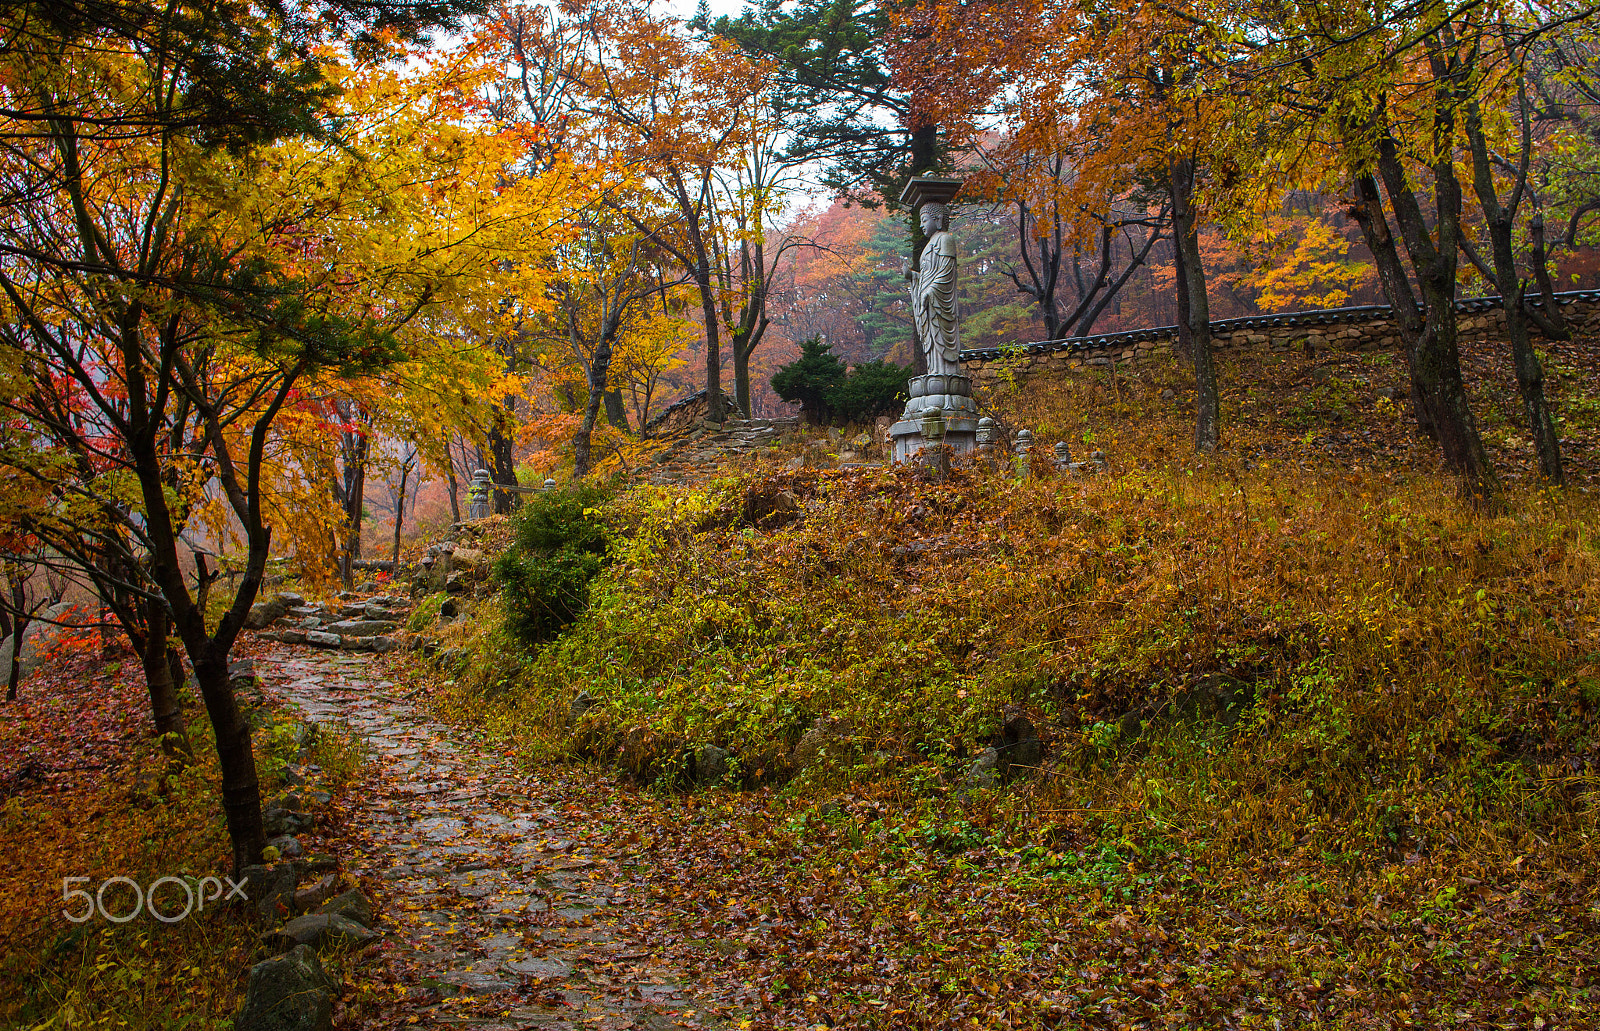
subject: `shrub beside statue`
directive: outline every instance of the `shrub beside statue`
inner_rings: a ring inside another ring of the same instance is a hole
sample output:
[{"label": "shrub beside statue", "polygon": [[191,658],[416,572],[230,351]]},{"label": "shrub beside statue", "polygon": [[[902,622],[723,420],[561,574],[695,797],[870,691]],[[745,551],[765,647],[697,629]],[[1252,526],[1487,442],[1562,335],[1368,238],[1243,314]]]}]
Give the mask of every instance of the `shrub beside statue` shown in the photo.
[{"label": "shrub beside statue", "polygon": [[800,358],[779,370],[772,379],[773,390],[785,401],[800,403],[803,416],[814,425],[864,423],[883,415],[897,415],[905,401],[911,370],[885,360],[862,363],[851,368],[831,352],[831,346],[817,337],[802,342]]}]

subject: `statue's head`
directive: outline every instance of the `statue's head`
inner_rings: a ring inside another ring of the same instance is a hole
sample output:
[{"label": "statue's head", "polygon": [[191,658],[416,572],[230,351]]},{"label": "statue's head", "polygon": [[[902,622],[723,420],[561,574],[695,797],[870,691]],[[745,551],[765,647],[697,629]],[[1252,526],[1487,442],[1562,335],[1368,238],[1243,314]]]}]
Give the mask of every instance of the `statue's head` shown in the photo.
[{"label": "statue's head", "polygon": [[946,227],[948,208],[946,204],[930,201],[923,204],[920,210],[919,219],[924,235],[929,237]]}]

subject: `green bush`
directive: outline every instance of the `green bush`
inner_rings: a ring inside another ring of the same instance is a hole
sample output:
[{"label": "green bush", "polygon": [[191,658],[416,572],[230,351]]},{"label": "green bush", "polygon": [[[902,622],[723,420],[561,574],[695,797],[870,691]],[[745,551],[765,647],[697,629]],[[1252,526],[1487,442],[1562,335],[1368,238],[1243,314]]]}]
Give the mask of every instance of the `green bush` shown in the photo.
[{"label": "green bush", "polygon": [[844,363],[831,353],[831,346],[815,338],[803,342],[801,356],[794,362],[779,369],[772,379],[773,390],[785,401],[801,403],[801,409],[813,423],[840,422],[866,422],[883,415],[898,414],[906,396],[911,369],[882,360],[859,364],[848,371]]},{"label": "green bush", "polygon": [[898,415],[905,405],[911,369],[883,360],[857,364],[844,380],[829,389],[825,395],[825,402],[835,419],[845,422],[865,423],[884,415]]},{"label": "green bush", "polygon": [[599,574],[607,558],[609,534],[599,512],[609,500],[608,492],[595,486],[579,485],[533,497],[516,515],[512,546],[495,562],[494,577],[501,586],[509,631],[523,644],[532,648],[554,639],[588,607],[590,582]]},{"label": "green bush", "polygon": [[802,411],[813,424],[825,423],[832,415],[828,393],[845,382],[846,372],[844,363],[831,353],[831,346],[816,336],[801,343],[801,356],[794,362],[780,368],[771,381],[774,391],[786,402],[800,402]]}]

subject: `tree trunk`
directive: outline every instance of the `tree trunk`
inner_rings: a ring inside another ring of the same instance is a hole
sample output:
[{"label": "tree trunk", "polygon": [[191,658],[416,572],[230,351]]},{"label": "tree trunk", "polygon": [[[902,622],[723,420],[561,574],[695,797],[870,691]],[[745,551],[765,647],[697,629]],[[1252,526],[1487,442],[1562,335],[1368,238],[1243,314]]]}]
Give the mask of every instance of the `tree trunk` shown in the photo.
[{"label": "tree trunk", "polygon": [[620,303],[614,306],[601,324],[599,338],[587,374],[588,395],[585,404],[582,422],[574,438],[574,478],[582,478],[590,473],[592,466],[592,434],[609,384],[609,372],[614,353],[613,342],[621,329],[625,306]]},{"label": "tree trunk", "polygon": [[1542,316],[1534,319],[1542,334],[1552,340],[1572,340],[1572,333],[1565,321],[1556,298],[1549,272],[1549,261],[1545,236],[1545,227],[1542,212],[1536,209],[1530,221],[1529,228],[1532,246],[1530,260],[1543,304]]},{"label": "tree trunk", "polygon": [[195,676],[215,733],[220,766],[222,803],[233,852],[233,865],[236,873],[244,867],[259,862],[265,843],[259,784],[252,747],[251,729],[237,703],[229,682],[227,654],[216,656],[212,648],[205,660],[195,663]]},{"label": "tree trunk", "polygon": [[1357,171],[1352,174],[1359,199],[1347,209],[1360,226],[1365,241],[1374,258],[1382,288],[1389,301],[1406,354],[1413,410],[1420,431],[1431,438],[1438,438],[1423,398],[1413,359],[1423,331],[1423,321],[1420,309],[1388,223],[1381,192],[1375,179],[1368,173]]},{"label": "tree trunk", "polygon": [[750,354],[735,341],[734,366],[736,394],[736,401],[743,417],[750,417],[752,412],[752,393],[750,383],[749,364]]},{"label": "tree trunk", "polygon": [[405,495],[412,462],[409,460],[402,463],[400,480],[396,503],[396,510],[391,559],[391,563],[398,567],[398,563],[405,506]]},{"label": "tree trunk", "polygon": [[606,390],[603,397],[607,421],[615,428],[626,433],[632,432],[623,396],[620,387]]},{"label": "tree trunk", "polygon": [[1524,285],[1520,281],[1509,294],[1502,290],[1505,301],[1506,332],[1511,347],[1513,363],[1526,417],[1539,461],[1541,477],[1554,486],[1564,485],[1564,474],[1559,438],[1544,391],[1544,374],[1542,365],[1532,345],[1524,312]]},{"label": "tree trunk", "polygon": [[[245,867],[259,862],[265,845],[258,779],[249,726],[238,707],[228,676],[229,653],[245,615],[258,594],[270,548],[270,529],[259,524],[247,527],[247,561],[237,594],[213,635],[208,635],[204,613],[195,608],[177,560],[177,537],[162,481],[160,460],[146,438],[132,434],[134,466],[147,512],[147,531],[151,546],[150,576],[165,596],[174,626],[190,658],[198,687],[212,725],[219,759],[223,808],[232,848],[235,876]],[[251,464],[260,463],[264,430],[253,436]],[[253,517],[259,513],[258,502],[248,509]]]},{"label": "tree trunk", "polygon": [[1176,347],[1180,356],[1192,363],[1194,356],[1194,343],[1190,320],[1190,310],[1185,267],[1184,248],[1178,245],[1175,236],[1174,249],[1174,278],[1177,334]]},{"label": "tree trunk", "polygon": [[[182,714],[178,691],[181,681],[174,680],[174,665],[175,651],[169,645],[169,617],[166,604],[162,599],[148,599],[144,604],[146,629],[141,651],[141,661],[149,695],[155,730],[164,753],[172,765],[186,765],[193,760],[193,751]],[[181,672],[181,660],[177,665]]]},{"label": "tree trunk", "polygon": [[1473,184],[1483,212],[1490,241],[1495,285],[1501,296],[1505,327],[1524,410],[1544,480],[1556,486],[1564,483],[1558,434],[1544,393],[1544,371],[1530,340],[1525,300],[1526,282],[1520,277],[1513,240],[1517,212],[1526,183],[1526,156],[1521,167],[1521,179],[1513,186],[1510,200],[1502,204],[1494,182],[1494,170],[1482,125],[1480,109],[1474,102],[1467,107],[1466,132],[1473,161]]},{"label": "tree trunk", "polygon": [[[726,419],[726,409],[720,378],[721,358],[720,347],[719,320],[711,278],[709,262],[702,246],[699,250],[699,266],[694,275],[701,300],[706,339],[705,378],[707,394],[707,421],[719,423]],[[695,245],[699,246],[697,233]]]},{"label": "tree trunk", "polygon": [[574,479],[580,479],[590,473],[592,466],[592,434],[602,406],[605,392],[604,388],[612,355],[610,336],[603,334],[590,366],[589,377],[589,389],[580,426],[574,437]]},{"label": "tree trunk", "polygon": [[364,513],[364,490],[370,447],[370,437],[361,433],[353,448],[346,450],[346,466],[343,471],[344,485],[344,539],[340,563],[341,579],[346,590],[353,589],[355,561],[361,558],[361,537]]},{"label": "tree trunk", "polygon": [[1181,159],[1173,163],[1171,174],[1175,234],[1182,257],[1183,273],[1179,297],[1187,299],[1187,311],[1197,389],[1196,426],[1195,446],[1198,452],[1214,453],[1219,439],[1220,403],[1212,352],[1206,284],[1198,240],[1197,215],[1192,206],[1195,171],[1193,160]]},{"label": "tree trunk", "polygon": [[[192,553],[196,566],[196,604],[202,613],[207,612],[211,589],[222,572],[220,567],[215,571],[210,570],[204,553],[194,549]],[[179,675],[175,682],[181,686],[183,678]]]},{"label": "tree trunk", "polygon": [[[494,482],[514,486],[518,484],[515,467],[513,442],[505,429],[505,417],[498,412],[487,433],[489,448],[488,458]],[[520,502],[520,495],[510,491],[493,491],[493,511],[497,514],[510,514]]]},{"label": "tree trunk", "polygon": [[[1432,166],[1435,190],[1437,244],[1409,183],[1400,149],[1387,132],[1379,140],[1378,167],[1401,229],[1422,296],[1424,315],[1423,327],[1412,356],[1412,368],[1421,401],[1435,430],[1447,467],[1460,478],[1463,494],[1479,506],[1492,504],[1499,492],[1499,484],[1480,437],[1466,394],[1460,367],[1458,325],[1454,306],[1460,225],[1461,192],[1452,161],[1447,158]],[[1449,122],[1454,115],[1442,110],[1435,119]]]},{"label": "tree trunk", "polygon": [[7,674],[6,702],[15,702],[18,696],[21,673],[21,655],[23,643],[30,620],[25,612],[18,608],[17,612],[8,615],[6,631],[12,642],[11,656]]},{"label": "tree trunk", "polygon": [[450,505],[453,523],[461,523],[461,515],[458,494],[458,484],[455,472],[455,463],[451,438],[447,435],[445,443],[445,471]]}]

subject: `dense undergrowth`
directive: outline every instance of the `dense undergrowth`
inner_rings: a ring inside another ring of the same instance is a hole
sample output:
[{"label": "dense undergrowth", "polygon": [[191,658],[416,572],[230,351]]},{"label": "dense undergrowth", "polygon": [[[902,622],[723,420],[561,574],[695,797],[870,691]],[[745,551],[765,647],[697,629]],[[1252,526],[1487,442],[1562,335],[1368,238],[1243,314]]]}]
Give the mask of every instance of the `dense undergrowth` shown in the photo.
[{"label": "dense undergrowth", "polygon": [[[1234,454],[1202,462],[1181,456],[1181,422],[1160,413],[1157,377],[1092,412],[1023,396],[1008,414],[1112,453],[1112,472],[1089,480],[970,471],[939,482],[909,470],[736,476],[692,490],[635,490],[611,506],[615,561],[592,587],[592,607],[556,642],[528,652],[492,628],[444,696],[532,757],[591,756],[663,788],[687,785],[699,745],[729,749],[729,785],[753,789],[700,803],[692,826],[679,806],[659,804],[654,848],[683,851],[710,897],[742,900],[707,910],[706,949],[743,932],[750,1013],[888,1027],[1045,1024],[1297,1021],[1312,1026],[1578,1026],[1600,1003],[1587,979],[1596,962],[1596,709],[1600,707],[1600,565],[1593,498],[1515,487],[1503,513],[1474,513],[1413,458],[1365,469],[1246,423],[1233,431]],[[1004,713],[1026,712],[1048,746],[1043,767],[996,791],[963,786],[973,755],[997,739]]]},{"label": "dense undergrowth", "polygon": [[[181,878],[198,892],[198,879],[225,875],[231,852],[215,786],[219,778],[209,725],[194,699],[189,700],[187,721],[197,760],[186,769],[171,771],[149,731],[148,705],[135,661],[104,662],[82,648],[54,655],[46,668],[22,684],[22,700],[9,708],[0,727],[0,835],[7,861],[0,868],[0,1029],[209,1029],[228,1025],[238,1008],[259,932],[236,906],[196,905],[188,916],[165,924],[140,907],[131,883],[143,894],[163,878]],[[264,792],[281,787],[278,772],[296,749],[291,738],[270,728],[255,735]],[[319,742],[314,760],[336,791],[355,773],[355,759],[344,738],[331,733]],[[170,880],[156,891],[155,908],[171,918],[183,913],[191,897]],[[104,910],[77,924],[62,915],[84,913],[86,902],[69,888],[99,895]]]}]

